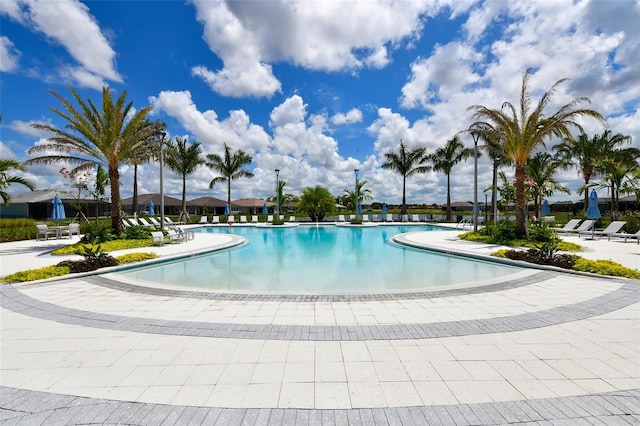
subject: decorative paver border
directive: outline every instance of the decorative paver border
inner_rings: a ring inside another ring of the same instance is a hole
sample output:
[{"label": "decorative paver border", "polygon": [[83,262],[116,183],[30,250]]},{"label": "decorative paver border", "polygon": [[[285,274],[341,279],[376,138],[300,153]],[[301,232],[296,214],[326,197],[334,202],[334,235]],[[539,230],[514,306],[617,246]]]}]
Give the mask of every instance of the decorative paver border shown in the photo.
[{"label": "decorative paver border", "polygon": [[292,325],[219,323],[139,318],[84,311],[60,306],[32,298],[10,285],[0,286],[0,306],[17,313],[55,322],[105,329],[157,334],[222,338],[316,341],[344,341],[422,339],[463,336],[528,330],[585,319],[614,311],[640,301],[640,280],[629,280],[626,284],[616,290],[588,300],[560,307],[516,315],[473,320],[450,321],[434,323],[335,326],[327,325]]},{"label": "decorative paver border", "polygon": [[640,423],[640,389],[592,395],[487,403],[402,407],[394,408],[334,409],[256,409],[195,407],[119,401],[57,394],[4,387],[0,387],[0,421],[6,424],[117,424],[140,425],[153,424],[182,425],[311,425],[331,424],[336,425],[402,425],[406,424],[455,425],[554,424],[610,424],[631,425]]}]

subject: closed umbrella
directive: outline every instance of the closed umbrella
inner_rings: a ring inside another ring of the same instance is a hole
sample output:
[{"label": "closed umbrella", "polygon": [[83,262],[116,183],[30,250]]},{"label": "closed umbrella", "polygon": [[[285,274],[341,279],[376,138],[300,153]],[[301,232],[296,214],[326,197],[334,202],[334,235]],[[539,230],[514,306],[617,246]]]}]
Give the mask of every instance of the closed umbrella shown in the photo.
[{"label": "closed umbrella", "polygon": [[550,213],[550,209],[549,205],[548,200],[545,199],[542,206],[541,210],[541,214],[544,215],[549,215]]},{"label": "closed umbrella", "polygon": [[152,200],[150,200],[148,205],[149,215],[149,216],[153,217],[155,215],[154,204]]},{"label": "closed umbrella", "polygon": [[225,207],[224,214],[228,216],[229,214],[229,203],[225,203]]},{"label": "closed umbrella", "polygon": [[362,205],[359,201],[357,204],[356,210],[356,214],[358,215],[362,215]]},{"label": "closed umbrella", "polygon": [[266,203],[264,203],[263,206],[262,210],[262,214],[264,215],[268,214],[268,208]]},{"label": "closed umbrella", "polygon": [[[598,220],[601,216],[601,214],[598,205],[598,195],[596,191],[592,190],[588,200],[588,208],[586,214],[587,219]],[[595,236],[595,225],[592,228],[592,240]]]},{"label": "closed umbrella", "polygon": [[382,207],[382,214],[387,214],[387,206],[386,202],[383,202]]},{"label": "closed umbrella", "polygon": [[63,203],[58,195],[55,195],[54,199],[52,201],[53,206],[52,211],[52,217],[51,215],[52,220],[56,221],[60,221],[66,218],[64,207]]}]

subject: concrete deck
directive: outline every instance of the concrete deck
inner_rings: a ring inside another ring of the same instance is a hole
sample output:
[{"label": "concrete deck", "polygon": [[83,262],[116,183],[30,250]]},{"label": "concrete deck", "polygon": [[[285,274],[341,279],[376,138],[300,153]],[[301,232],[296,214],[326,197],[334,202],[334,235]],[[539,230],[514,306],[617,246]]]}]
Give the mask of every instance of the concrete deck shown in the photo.
[{"label": "concrete deck", "polygon": [[[257,295],[200,292],[131,285],[110,274],[70,278],[40,283],[0,286],[0,420],[10,424],[74,424],[83,423],[186,424],[638,424],[640,420],[640,281],[528,269],[505,279],[477,287],[394,294],[363,294],[346,297]],[[0,275],[60,262],[46,253],[55,246],[68,241],[0,243]],[[453,232],[439,231],[405,234],[412,244],[483,256],[497,247],[457,240]],[[579,240],[587,248],[584,257],[610,259],[638,269],[640,248],[635,242]],[[158,252],[163,258],[200,252],[234,243],[223,235],[199,234],[188,243],[133,250]]]}]

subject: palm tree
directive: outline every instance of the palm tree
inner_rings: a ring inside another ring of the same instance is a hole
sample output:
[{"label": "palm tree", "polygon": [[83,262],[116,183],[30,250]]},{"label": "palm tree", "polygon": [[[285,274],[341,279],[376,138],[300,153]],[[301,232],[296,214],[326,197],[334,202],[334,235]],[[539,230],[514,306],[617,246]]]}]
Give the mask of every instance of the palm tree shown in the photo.
[{"label": "palm tree", "polygon": [[31,124],[34,128],[47,131],[53,135],[47,142],[36,145],[29,150],[29,154],[38,153],[47,154],[27,160],[26,164],[37,164],[68,163],[77,164],[72,173],[89,169],[98,164],[104,164],[108,170],[111,194],[111,219],[113,232],[119,235],[122,231],[122,224],[120,216],[120,180],[119,167],[128,161],[140,151],[144,151],[151,135],[157,131],[156,124],[145,120],[153,108],[149,106],[133,111],[133,102],[126,103],[127,92],[125,91],[114,101],[110,87],[104,87],[102,93],[102,111],[98,109],[90,99],[84,101],[76,91],[68,86],[68,88],[80,109],[54,91],[49,92],[63,105],[64,110],[49,108],[69,123],[63,129],[47,124]]},{"label": "palm tree", "polygon": [[32,191],[35,189],[35,184],[25,178],[18,176],[13,176],[9,174],[12,170],[20,172],[26,172],[27,168],[19,161],[11,159],[0,159],[0,196],[6,205],[8,205],[11,197],[6,191],[12,184],[19,184],[25,186]]},{"label": "palm tree", "polygon": [[[569,194],[572,192],[566,187],[562,185],[555,180],[553,176],[562,165],[562,163],[547,152],[538,152],[527,161],[526,167],[526,171],[530,184],[530,193],[534,200],[534,210],[537,218],[541,218],[541,206],[545,197],[551,197],[557,191]],[[541,224],[540,220],[537,224]]]},{"label": "palm tree", "polygon": [[181,211],[179,220],[185,222],[189,219],[186,207],[186,177],[197,169],[204,161],[200,156],[202,152],[201,143],[196,141],[189,145],[187,138],[176,137],[174,141],[169,142],[167,151],[165,153],[165,159],[166,163],[169,168],[182,176],[182,198]]},{"label": "palm tree", "polygon": [[574,127],[582,131],[581,125],[575,119],[583,116],[592,117],[604,122],[604,117],[594,110],[580,107],[583,103],[589,103],[589,99],[583,97],[575,99],[562,107],[551,115],[544,114],[558,86],[567,80],[562,79],[553,84],[550,89],[543,94],[535,108],[531,110],[531,97],[529,85],[529,80],[532,72],[529,68],[524,75],[521,88],[519,109],[509,102],[505,102],[500,109],[491,109],[481,105],[473,105],[468,108],[474,111],[473,119],[477,120],[472,126],[487,132],[498,135],[504,148],[505,155],[515,166],[516,193],[515,204],[516,221],[515,230],[517,236],[522,237],[527,235],[526,218],[527,213],[524,182],[526,177],[525,165],[533,151],[540,145],[544,146],[544,141],[552,137],[570,137],[570,128]]},{"label": "palm tree", "polygon": [[252,162],[252,157],[240,149],[232,153],[226,142],[224,145],[224,158],[217,154],[207,154],[205,165],[222,175],[214,178],[209,184],[209,188],[212,189],[216,183],[227,182],[227,203],[231,206],[231,181],[244,177],[249,178],[254,177],[253,173],[242,169],[242,167]]},{"label": "palm tree", "polygon": [[452,139],[448,140],[444,146],[439,148],[432,154],[428,156],[429,160],[433,163],[433,170],[437,171],[441,171],[445,173],[447,177],[447,193],[446,216],[446,220],[451,221],[451,215],[450,178],[451,172],[454,166],[461,161],[465,160],[474,154],[474,149],[470,148],[465,148],[461,140],[456,136]]},{"label": "palm tree", "polygon": [[306,212],[312,221],[317,222],[323,220],[327,212],[331,212],[335,210],[335,199],[327,189],[319,185],[317,186],[304,188],[297,206],[298,210]]},{"label": "palm tree", "polygon": [[358,202],[362,202],[366,200],[372,200],[371,191],[369,188],[364,188],[368,183],[368,179],[357,180],[357,187],[353,190],[344,189],[345,196],[349,201],[351,207],[356,211]]},{"label": "palm tree", "polygon": [[406,203],[406,179],[411,176],[418,174],[425,173],[430,170],[430,167],[424,164],[427,160],[426,147],[417,147],[413,149],[408,149],[401,140],[398,152],[391,152],[383,154],[386,160],[382,165],[382,168],[394,170],[401,174],[403,178],[401,216],[407,214]]},{"label": "palm tree", "polygon": [[279,201],[281,206],[294,202],[296,198],[293,194],[284,192],[284,188],[286,185],[286,181],[282,180],[279,180],[278,185],[277,191],[276,195],[271,196],[267,198],[267,201],[272,202],[277,202]]}]

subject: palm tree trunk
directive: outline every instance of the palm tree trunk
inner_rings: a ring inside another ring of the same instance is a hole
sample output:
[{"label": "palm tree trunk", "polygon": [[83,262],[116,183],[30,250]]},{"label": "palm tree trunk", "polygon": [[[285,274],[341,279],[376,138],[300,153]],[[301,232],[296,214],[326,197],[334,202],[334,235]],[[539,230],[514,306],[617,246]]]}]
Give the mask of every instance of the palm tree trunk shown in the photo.
[{"label": "palm tree trunk", "polygon": [[231,179],[229,176],[227,179],[228,185],[227,198],[227,202],[229,206],[229,216],[231,213],[231,204],[230,195],[231,191],[230,187],[231,183]]},{"label": "palm tree trunk", "polygon": [[403,190],[402,199],[401,216],[405,215],[407,213],[406,204],[406,175],[404,175],[403,178]]},{"label": "palm tree trunk", "polygon": [[515,217],[516,215],[515,230],[516,236],[521,238],[527,236],[526,217],[527,212],[526,209],[525,184],[524,184],[526,175],[524,166],[516,166],[515,173],[515,190]]},{"label": "palm tree trunk", "polygon": [[491,214],[490,216],[492,221],[496,220],[495,219],[495,215],[494,206],[496,205],[497,193],[497,173],[498,163],[494,160],[493,167],[492,185],[491,198]]},{"label": "palm tree trunk", "polygon": [[452,212],[451,209],[450,188],[450,175],[451,174],[447,173],[447,196],[446,215],[446,219],[447,221],[451,221]]},{"label": "palm tree trunk", "polygon": [[117,166],[109,166],[109,177],[111,189],[111,211],[112,229],[114,234],[119,235],[122,233],[122,221],[120,215],[121,208],[120,203],[121,203],[120,194],[120,183],[119,174]]},{"label": "palm tree trunk", "polygon": [[133,212],[137,212],[138,210],[138,196],[137,179],[138,165],[134,163],[134,169],[133,190],[133,195],[132,206]]},{"label": "palm tree trunk", "polygon": [[187,222],[188,214],[186,210],[186,175],[183,174],[182,197],[181,209],[180,220],[181,221]]},{"label": "palm tree trunk", "polygon": [[584,209],[585,213],[588,205],[589,191],[587,184],[588,186],[590,179],[590,175],[585,175],[584,178],[585,183],[584,202],[583,211]]}]

